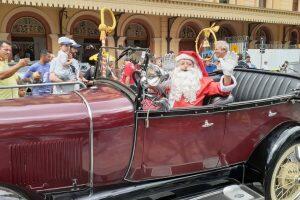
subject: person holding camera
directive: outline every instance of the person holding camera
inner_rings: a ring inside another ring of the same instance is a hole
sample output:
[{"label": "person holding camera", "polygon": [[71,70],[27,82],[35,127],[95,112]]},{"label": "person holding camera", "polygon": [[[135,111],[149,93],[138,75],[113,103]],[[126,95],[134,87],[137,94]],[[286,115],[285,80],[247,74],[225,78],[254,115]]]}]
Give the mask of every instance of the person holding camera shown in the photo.
[{"label": "person holding camera", "polygon": [[[17,80],[18,76],[17,75],[17,71],[21,68],[28,65],[29,59],[20,59],[17,64],[11,67],[9,67],[8,62],[10,62],[12,58],[12,48],[10,43],[6,41],[0,41],[0,87],[3,86],[16,86],[17,84]],[[18,92],[18,88],[15,88],[11,89],[0,89],[0,99],[6,99],[17,98],[19,97]]]}]

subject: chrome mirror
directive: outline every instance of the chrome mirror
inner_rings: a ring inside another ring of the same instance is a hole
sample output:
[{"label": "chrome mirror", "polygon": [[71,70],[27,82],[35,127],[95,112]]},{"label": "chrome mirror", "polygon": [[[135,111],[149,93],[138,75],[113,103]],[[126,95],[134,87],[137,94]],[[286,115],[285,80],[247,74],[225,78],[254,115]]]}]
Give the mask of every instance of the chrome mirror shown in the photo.
[{"label": "chrome mirror", "polygon": [[148,66],[146,72],[146,76],[148,85],[155,87],[159,85],[161,83],[163,76],[161,69],[156,65],[151,64],[151,65]]}]

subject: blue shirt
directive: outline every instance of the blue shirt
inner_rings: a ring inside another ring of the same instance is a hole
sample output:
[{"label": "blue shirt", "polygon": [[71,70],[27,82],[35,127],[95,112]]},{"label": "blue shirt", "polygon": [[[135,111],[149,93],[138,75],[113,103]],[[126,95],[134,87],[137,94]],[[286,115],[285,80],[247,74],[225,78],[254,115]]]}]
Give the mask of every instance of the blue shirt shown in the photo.
[{"label": "blue shirt", "polygon": [[[50,83],[49,77],[50,73],[50,67],[49,63],[44,64],[44,65],[39,62],[37,62],[35,63],[29,67],[29,70],[25,73],[24,78],[30,78],[34,72],[39,72],[41,77],[41,81],[35,83]],[[37,87],[33,87],[32,90],[32,95],[35,96],[40,95],[44,95],[51,94],[52,90],[52,86],[41,86]]]},{"label": "blue shirt", "polygon": [[217,66],[212,64],[207,66],[206,65],[206,69],[207,73],[211,73],[214,72],[217,68]]}]

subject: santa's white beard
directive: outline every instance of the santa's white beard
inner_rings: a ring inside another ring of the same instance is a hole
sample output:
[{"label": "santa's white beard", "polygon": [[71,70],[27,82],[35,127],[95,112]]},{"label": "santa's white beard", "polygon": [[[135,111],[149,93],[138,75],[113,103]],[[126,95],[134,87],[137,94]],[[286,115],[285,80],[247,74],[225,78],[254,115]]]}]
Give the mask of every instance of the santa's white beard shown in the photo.
[{"label": "santa's white beard", "polygon": [[190,68],[188,71],[184,71],[179,68],[181,67],[176,67],[173,72],[171,78],[171,82],[170,93],[169,98],[171,102],[177,101],[181,100],[182,95],[187,102],[192,102],[196,100],[197,91],[201,88],[200,81],[201,77],[202,79],[202,74],[199,70],[199,69],[194,68]]}]

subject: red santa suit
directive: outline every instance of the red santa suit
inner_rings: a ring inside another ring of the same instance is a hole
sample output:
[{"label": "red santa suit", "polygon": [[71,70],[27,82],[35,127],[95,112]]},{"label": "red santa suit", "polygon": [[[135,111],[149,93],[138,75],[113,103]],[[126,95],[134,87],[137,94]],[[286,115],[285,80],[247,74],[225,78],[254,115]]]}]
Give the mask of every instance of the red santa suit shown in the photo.
[{"label": "red santa suit", "polygon": [[[225,96],[229,95],[231,91],[236,85],[236,80],[232,75],[232,84],[224,86],[223,82],[224,76],[222,76],[220,82],[214,82],[208,75],[205,69],[204,64],[201,58],[193,51],[182,51],[176,58],[177,63],[181,60],[191,60],[194,64],[194,68],[190,75],[184,74],[187,72],[182,72],[177,65],[177,72],[175,68],[174,73],[171,79],[170,92],[169,98],[171,107],[175,108],[182,107],[200,106],[203,105],[203,101],[206,96],[210,96],[217,95]],[[182,77],[178,76],[175,74],[182,73]],[[191,77],[189,81],[189,77]]]}]

